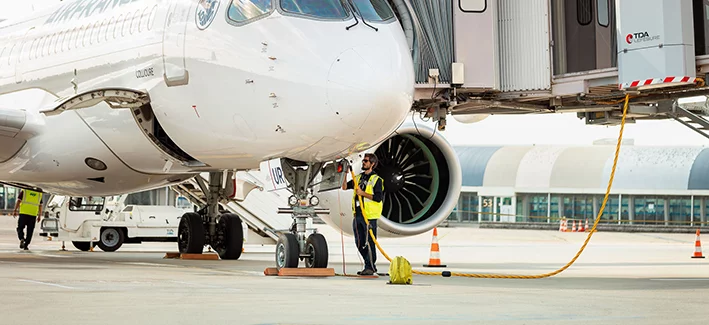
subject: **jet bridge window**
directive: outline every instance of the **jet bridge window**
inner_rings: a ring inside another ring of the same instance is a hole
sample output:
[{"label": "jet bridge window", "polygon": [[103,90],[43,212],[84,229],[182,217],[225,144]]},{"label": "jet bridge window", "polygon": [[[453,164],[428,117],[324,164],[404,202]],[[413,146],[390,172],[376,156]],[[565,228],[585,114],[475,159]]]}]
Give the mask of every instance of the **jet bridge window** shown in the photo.
[{"label": "jet bridge window", "polygon": [[233,0],[228,11],[228,18],[236,22],[241,23],[268,14],[272,9],[272,0]]},{"label": "jet bridge window", "polygon": [[358,11],[366,21],[385,21],[390,19],[394,17],[394,13],[385,0],[352,0],[356,7]]},{"label": "jet bridge window", "polygon": [[304,15],[316,18],[327,19],[343,19],[348,17],[349,13],[342,0],[281,0],[281,7],[285,12]]}]

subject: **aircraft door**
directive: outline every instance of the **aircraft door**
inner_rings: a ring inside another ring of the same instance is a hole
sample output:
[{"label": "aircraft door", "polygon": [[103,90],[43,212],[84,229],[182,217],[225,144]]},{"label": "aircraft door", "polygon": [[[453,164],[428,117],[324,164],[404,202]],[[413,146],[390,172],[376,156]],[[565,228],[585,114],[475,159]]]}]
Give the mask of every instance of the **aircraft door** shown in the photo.
[{"label": "aircraft door", "polygon": [[195,1],[179,0],[172,0],[167,14],[163,38],[163,50],[164,78],[168,87],[180,86],[188,84],[189,74],[186,67],[185,56],[185,41],[187,25],[194,13],[195,6],[194,5]]}]

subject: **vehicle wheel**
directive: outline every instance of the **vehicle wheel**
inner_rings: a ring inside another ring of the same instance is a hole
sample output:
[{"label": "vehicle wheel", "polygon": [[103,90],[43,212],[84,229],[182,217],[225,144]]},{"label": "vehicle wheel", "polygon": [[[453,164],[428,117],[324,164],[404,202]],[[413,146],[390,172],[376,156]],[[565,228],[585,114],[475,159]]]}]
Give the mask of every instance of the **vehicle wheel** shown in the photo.
[{"label": "vehicle wheel", "polygon": [[78,249],[82,251],[89,251],[90,249],[91,243],[89,242],[82,242],[72,241],[73,246]]},{"label": "vehicle wheel", "polygon": [[219,219],[217,225],[218,236],[215,243],[212,243],[212,247],[219,255],[221,259],[236,260],[240,258],[244,244],[242,222],[239,216],[235,214],[228,213],[222,215]]},{"label": "vehicle wheel", "polygon": [[205,231],[201,216],[196,213],[190,213],[186,213],[181,217],[178,229],[178,236],[177,240],[178,244],[178,249],[180,253],[201,254],[203,250],[205,242]]},{"label": "vehicle wheel", "polygon": [[276,249],[276,261],[277,269],[286,268],[297,268],[299,263],[300,250],[298,241],[295,235],[290,233],[280,234],[277,244]]},{"label": "vehicle wheel", "polygon": [[104,228],[101,230],[100,237],[98,244],[99,248],[106,252],[111,252],[115,251],[121,247],[124,241],[124,234],[122,230],[115,228]]},{"label": "vehicle wheel", "polygon": [[306,254],[311,254],[310,257],[305,258],[306,267],[311,268],[326,268],[328,263],[328,259],[329,255],[327,243],[325,238],[322,234],[314,233],[307,238],[305,248]]}]

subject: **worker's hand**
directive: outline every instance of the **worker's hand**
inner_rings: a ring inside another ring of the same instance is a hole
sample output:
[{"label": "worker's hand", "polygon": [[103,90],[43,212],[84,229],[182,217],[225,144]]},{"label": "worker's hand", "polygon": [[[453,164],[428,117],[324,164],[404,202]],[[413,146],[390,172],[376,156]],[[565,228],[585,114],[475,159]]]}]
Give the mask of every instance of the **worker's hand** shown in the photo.
[{"label": "worker's hand", "polygon": [[18,211],[16,210],[15,210],[12,212],[12,216],[15,217],[19,216],[18,215]]},{"label": "worker's hand", "polygon": [[39,223],[41,218],[38,216],[37,219],[37,223]]},{"label": "worker's hand", "polygon": [[367,193],[360,188],[358,186],[356,189],[356,193],[358,196],[362,196],[362,197]]}]

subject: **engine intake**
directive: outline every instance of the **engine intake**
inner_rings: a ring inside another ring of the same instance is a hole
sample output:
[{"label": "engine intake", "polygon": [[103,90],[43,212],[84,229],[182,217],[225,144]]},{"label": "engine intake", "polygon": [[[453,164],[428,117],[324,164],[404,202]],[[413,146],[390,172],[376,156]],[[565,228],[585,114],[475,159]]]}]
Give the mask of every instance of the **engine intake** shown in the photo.
[{"label": "engine intake", "polygon": [[[394,135],[368,151],[376,154],[380,162],[374,171],[384,180],[384,194],[382,215],[378,222],[379,237],[412,236],[428,231],[438,225],[448,217],[457,203],[461,189],[462,175],[458,158],[452,147],[441,134],[424,125],[416,125],[411,121],[401,126]],[[321,218],[327,223],[336,228],[341,228],[348,234],[352,233],[352,212],[351,208],[352,192],[340,193],[338,202],[338,193],[334,191],[319,194],[322,206],[331,209],[331,214]],[[352,161],[354,170],[360,172],[363,153],[347,158]],[[341,212],[345,217],[339,217]]]}]

